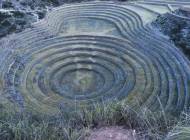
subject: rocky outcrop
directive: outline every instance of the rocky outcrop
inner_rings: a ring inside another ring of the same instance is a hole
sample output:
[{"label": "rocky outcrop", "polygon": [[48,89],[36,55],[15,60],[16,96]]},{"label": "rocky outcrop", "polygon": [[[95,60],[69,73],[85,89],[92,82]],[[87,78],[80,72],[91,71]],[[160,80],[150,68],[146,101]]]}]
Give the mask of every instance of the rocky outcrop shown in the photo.
[{"label": "rocky outcrop", "polygon": [[168,13],[163,15],[158,16],[157,20],[154,22],[153,23],[154,26],[158,27],[161,31],[162,32],[166,35],[170,37],[170,38],[175,44],[178,47],[189,57],[190,57],[190,11],[188,8],[184,8],[184,7],[177,10],[172,13]]},{"label": "rocky outcrop", "polygon": [[7,1],[4,0],[0,1],[0,38],[12,33],[16,33],[22,31],[26,28],[31,27],[31,24],[39,20],[40,19],[44,18],[45,15],[47,11],[51,9],[53,6],[57,6],[55,1],[50,1],[28,0],[24,0],[16,1],[18,0]]},{"label": "rocky outcrop", "polygon": [[21,11],[17,11],[11,10],[13,11],[0,11],[0,37],[6,36],[7,34],[16,33],[21,31],[28,27],[30,27],[31,22],[35,22],[37,20],[33,17],[32,13],[26,13]]}]

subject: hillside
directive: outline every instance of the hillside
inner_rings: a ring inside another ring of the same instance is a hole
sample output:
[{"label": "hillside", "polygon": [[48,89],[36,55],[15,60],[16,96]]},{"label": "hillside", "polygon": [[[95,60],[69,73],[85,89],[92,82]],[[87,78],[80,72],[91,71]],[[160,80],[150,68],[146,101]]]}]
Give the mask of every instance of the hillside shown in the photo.
[{"label": "hillside", "polygon": [[[17,2],[9,3],[9,8],[1,10],[3,21],[1,20],[0,59],[0,140],[59,140],[133,140],[186,140],[190,139],[189,111],[190,101],[190,62],[186,54],[188,49],[189,23],[188,5],[190,7],[190,1],[150,0],[143,1],[93,1],[65,4],[58,6],[60,3],[55,4],[50,1],[37,1],[33,3],[29,1],[23,5],[21,1]],[[44,17],[40,20],[37,11],[43,11],[45,9]],[[26,8],[23,10],[21,5]]]}]

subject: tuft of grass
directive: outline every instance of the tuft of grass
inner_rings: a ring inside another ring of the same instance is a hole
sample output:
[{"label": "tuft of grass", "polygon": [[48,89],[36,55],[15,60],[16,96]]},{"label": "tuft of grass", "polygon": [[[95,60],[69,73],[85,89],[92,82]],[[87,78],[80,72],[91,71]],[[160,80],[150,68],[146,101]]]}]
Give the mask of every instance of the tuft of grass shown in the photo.
[{"label": "tuft of grass", "polygon": [[165,140],[189,140],[190,138],[190,112],[186,111],[187,112],[182,112],[181,117],[180,115],[180,120],[178,122],[168,134]]}]

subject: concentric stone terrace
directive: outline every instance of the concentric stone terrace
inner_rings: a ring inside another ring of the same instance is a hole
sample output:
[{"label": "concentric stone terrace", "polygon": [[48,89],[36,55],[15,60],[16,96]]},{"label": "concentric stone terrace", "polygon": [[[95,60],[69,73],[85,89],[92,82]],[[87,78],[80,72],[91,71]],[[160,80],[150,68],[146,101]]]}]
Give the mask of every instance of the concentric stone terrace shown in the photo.
[{"label": "concentric stone terrace", "polygon": [[100,102],[109,102],[115,100],[126,100],[131,106],[144,105],[154,110],[158,109],[162,105],[167,111],[179,111],[190,105],[190,64],[181,51],[171,44],[169,40],[161,35],[154,29],[148,23],[155,19],[159,12],[146,8],[150,5],[168,7],[165,3],[161,5],[145,2],[117,4],[110,2],[91,2],[72,5],[66,5],[58,8],[48,14],[45,19],[33,25],[33,29],[28,29],[21,33],[9,37],[9,40],[5,39],[1,39],[0,57],[1,55],[0,65],[0,83],[2,94],[7,100],[18,105],[20,109],[29,109],[36,112],[41,112],[50,113],[57,112],[60,107],[71,110],[84,106],[90,106],[95,103]]}]

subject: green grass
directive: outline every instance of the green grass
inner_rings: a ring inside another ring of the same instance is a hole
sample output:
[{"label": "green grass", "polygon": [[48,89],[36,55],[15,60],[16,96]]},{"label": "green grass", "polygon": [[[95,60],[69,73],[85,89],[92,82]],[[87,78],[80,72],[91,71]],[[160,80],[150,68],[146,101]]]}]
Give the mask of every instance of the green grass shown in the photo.
[{"label": "green grass", "polygon": [[94,128],[97,128],[105,126],[124,126],[129,129],[135,129],[138,134],[147,139],[162,140],[183,140],[190,139],[190,115],[184,113],[180,117],[180,119],[176,117],[166,115],[166,113],[162,110],[155,112],[150,111],[147,107],[139,107],[138,111],[133,109],[124,102],[115,103],[117,102],[113,102],[107,105],[103,104],[95,104],[93,109],[83,108],[79,111],[71,112],[66,112],[62,110],[57,114],[50,116],[40,114],[36,115],[31,113],[27,111],[20,113],[7,108],[1,107],[0,114],[0,139],[5,140],[84,140],[85,136],[89,135],[90,131]]}]

